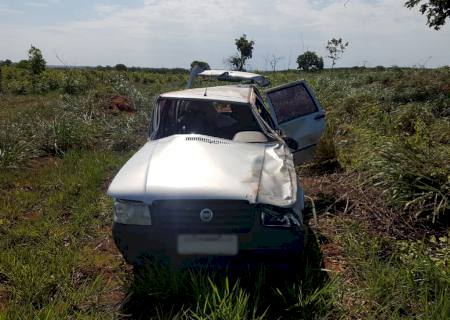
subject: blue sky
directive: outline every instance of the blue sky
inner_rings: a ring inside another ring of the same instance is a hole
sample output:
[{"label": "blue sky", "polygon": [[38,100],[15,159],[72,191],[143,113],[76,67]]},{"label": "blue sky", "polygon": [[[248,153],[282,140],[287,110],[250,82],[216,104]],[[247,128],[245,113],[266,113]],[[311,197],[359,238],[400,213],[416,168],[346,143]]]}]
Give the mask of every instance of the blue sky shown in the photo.
[{"label": "blue sky", "polygon": [[[214,67],[224,67],[223,59],[235,52],[233,39],[245,33],[255,41],[254,58],[249,61],[251,69],[268,69],[268,58],[274,55],[283,58],[278,64],[279,68],[294,68],[297,55],[307,49],[326,55],[325,47],[327,40],[333,37],[341,37],[350,43],[347,51],[337,66],[368,65],[396,65],[405,66],[424,65],[431,67],[450,65],[450,24],[437,31],[428,28],[425,24],[426,19],[416,10],[410,10],[403,7],[403,0],[176,0],[133,0],[129,1],[81,0],[0,0],[0,60],[8,58],[15,61],[26,58],[26,52],[31,44],[40,48],[49,64],[90,65],[114,65],[118,63],[129,65],[157,67],[188,67],[192,60],[206,60]],[[329,66],[329,58],[324,61]]]}]

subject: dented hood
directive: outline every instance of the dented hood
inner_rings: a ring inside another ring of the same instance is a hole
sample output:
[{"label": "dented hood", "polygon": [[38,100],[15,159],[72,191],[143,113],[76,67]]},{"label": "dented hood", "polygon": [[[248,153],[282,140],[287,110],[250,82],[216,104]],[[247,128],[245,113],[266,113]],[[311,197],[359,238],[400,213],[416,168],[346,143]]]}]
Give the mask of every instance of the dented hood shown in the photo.
[{"label": "dented hood", "polygon": [[174,135],[163,139],[147,142],[122,168],[113,180],[108,190],[108,195],[115,198],[140,201],[151,204],[154,200],[181,199],[216,199],[245,200],[251,203],[262,203],[285,207],[293,206],[296,201],[297,189],[296,176],[291,154],[282,143],[275,142],[265,143],[242,143],[200,135]]}]

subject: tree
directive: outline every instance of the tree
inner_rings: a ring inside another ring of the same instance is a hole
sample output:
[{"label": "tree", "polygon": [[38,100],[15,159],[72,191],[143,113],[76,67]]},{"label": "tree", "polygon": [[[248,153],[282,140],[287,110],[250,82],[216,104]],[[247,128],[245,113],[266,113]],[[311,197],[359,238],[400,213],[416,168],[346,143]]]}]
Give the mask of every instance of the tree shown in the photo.
[{"label": "tree", "polygon": [[252,39],[251,41],[247,40],[247,38],[246,34],[243,34],[240,38],[236,39],[235,40],[235,44],[237,48],[237,54],[232,56],[227,59],[227,62],[232,65],[235,69],[241,71],[245,70],[244,67],[247,60],[252,58],[252,54],[254,47],[254,42]]},{"label": "tree", "polygon": [[116,70],[119,71],[127,71],[127,66],[123,64],[116,64],[115,67]]},{"label": "tree", "polygon": [[427,17],[427,24],[430,28],[434,28],[435,30],[439,30],[445,23],[447,18],[450,17],[450,1],[446,0],[409,0],[405,2],[405,6],[410,9],[411,9],[417,6],[421,3],[419,10],[422,14],[426,13]]},{"label": "tree", "polygon": [[31,45],[31,47],[28,52],[28,58],[29,66],[33,74],[37,75],[41,73],[45,70],[46,66],[46,62],[42,55],[41,50]]},{"label": "tree", "polygon": [[272,56],[268,56],[268,54],[265,58],[266,64],[267,62],[270,66],[272,71],[275,72],[277,66],[280,61],[284,59],[284,57],[280,57],[275,55],[276,54],[272,54]]},{"label": "tree", "polygon": [[307,51],[300,55],[299,55],[297,59],[298,69],[306,71],[315,70],[322,70],[324,66],[323,58],[318,56],[315,52],[309,51]]},{"label": "tree", "polygon": [[30,62],[27,60],[21,60],[15,64],[16,67],[22,69],[30,69]]},{"label": "tree", "polygon": [[332,60],[332,68],[334,68],[334,64],[335,66],[337,60],[340,59],[345,50],[348,46],[348,42],[344,43],[342,39],[343,38],[335,39],[337,38],[332,38],[332,39],[328,41],[326,48],[329,54],[326,56]]},{"label": "tree", "polygon": [[0,66],[10,66],[12,65],[12,61],[10,59],[6,59],[6,60],[3,61],[2,59],[0,62]]},{"label": "tree", "polygon": [[211,69],[208,63],[207,62],[194,60],[191,64],[191,69],[195,67],[196,65],[200,67],[201,69],[205,70],[209,70]]}]

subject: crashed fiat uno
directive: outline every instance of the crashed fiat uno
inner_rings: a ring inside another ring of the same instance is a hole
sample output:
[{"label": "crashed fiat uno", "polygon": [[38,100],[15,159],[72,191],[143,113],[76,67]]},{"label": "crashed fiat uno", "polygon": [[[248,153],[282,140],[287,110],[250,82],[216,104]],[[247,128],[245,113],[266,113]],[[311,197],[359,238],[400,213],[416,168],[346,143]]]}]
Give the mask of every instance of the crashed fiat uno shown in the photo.
[{"label": "crashed fiat uno", "polygon": [[108,193],[114,200],[114,215],[113,234],[116,244],[128,262],[135,265],[143,262],[146,257],[175,261],[204,258],[245,258],[268,257],[273,261],[290,261],[302,252],[304,237],[302,211],[304,207],[304,195],[294,166],[311,158],[325,125],[324,113],[312,91],[303,80],[273,88],[263,93],[258,87],[269,84],[266,78],[256,74],[218,70],[201,71],[200,76],[214,76],[221,80],[243,80],[251,83],[190,89],[166,93],[159,96],[153,111],[148,141],[120,170],[109,187]]}]

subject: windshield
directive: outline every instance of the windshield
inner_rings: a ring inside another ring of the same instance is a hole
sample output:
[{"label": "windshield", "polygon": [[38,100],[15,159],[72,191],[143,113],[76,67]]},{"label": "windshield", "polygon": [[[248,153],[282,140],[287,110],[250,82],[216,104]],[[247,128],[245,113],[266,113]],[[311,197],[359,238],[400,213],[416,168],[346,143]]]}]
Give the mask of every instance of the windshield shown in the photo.
[{"label": "windshield", "polygon": [[233,139],[237,132],[248,131],[255,131],[262,132],[260,127],[251,110],[249,105],[243,104],[235,104],[227,102],[223,102],[202,100],[190,100],[162,99],[158,101],[159,115],[159,124],[156,130],[154,138],[158,139],[177,134],[188,134],[193,133],[206,135],[226,139]]}]

